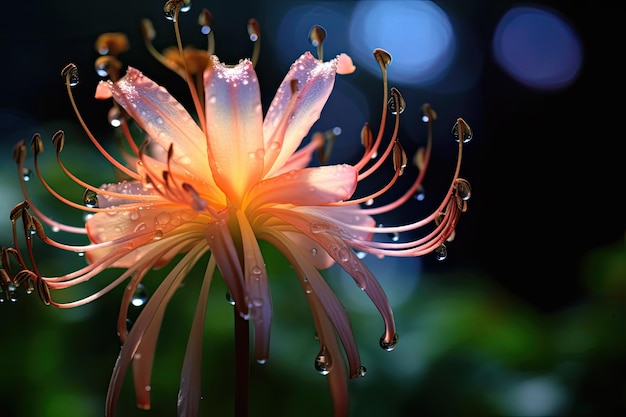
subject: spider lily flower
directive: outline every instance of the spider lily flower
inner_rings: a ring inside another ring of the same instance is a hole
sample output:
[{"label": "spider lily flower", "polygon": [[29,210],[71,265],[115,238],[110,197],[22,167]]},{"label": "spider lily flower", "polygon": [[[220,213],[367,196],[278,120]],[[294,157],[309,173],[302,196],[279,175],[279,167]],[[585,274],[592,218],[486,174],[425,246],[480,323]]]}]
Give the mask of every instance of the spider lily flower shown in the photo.
[{"label": "spider lily flower", "polygon": [[[392,309],[381,286],[357,253],[361,252],[384,256],[413,257],[435,252],[440,259],[445,257],[445,242],[453,238],[456,225],[472,192],[467,181],[459,177],[463,146],[473,135],[464,119],[457,119],[452,132],[458,143],[458,161],[439,207],[424,218],[397,226],[378,226],[373,216],[395,210],[419,191],[429,161],[435,112],[428,104],[421,107],[428,131],[427,145],[413,158],[419,169],[418,177],[399,199],[377,207],[369,203],[391,189],[409,161],[397,137],[401,115],[406,105],[398,89],[388,88],[386,74],[392,57],[380,48],[373,53],[380,66],[383,80],[383,109],[376,135],[366,123],[362,130],[363,157],[354,164],[326,165],[333,133],[309,132],[332,91],[336,74],[349,74],[355,67],[345,53],[325,62],[322,56],[323,29],[316,27],[310,32],[319,56],[306,51],[291,66],[264,115],[262,109],[259,84],[255,71],[260,33],[257,21],[249,21],[249,29],[255,48],[251,58],[229,66],[214,56],[209,12],[203,9],[200,21],[210,40],[207,50],[183,48],[178,31],[178,14],[188,8],[185,1],[168,1],[165,14],[175,23],[178,47],[161,55],[151,45],[155,30],[146,20],[143,27],[146,44],[155,57],[188,81],[197,114],[190,113],[167,90],[131,66],[122,74],[118,54],[129,47],[122,34],[105,34],[95,46],[103,54],[95,64],[99,74],[109,77],[97,87],[96,98],[114,100],[109,119],[120,131],[129,151],[122,162],[109,153],[86,126],[71,93],[78,80],[78,70],[72,63],[62,70],[71,102],[88,137],[107,160],[127,179],[94,187],[73,174],[60,157],[66,140],[62,130],[53,135],[52,142],[60,169],[86,192],[82,203],[69,200],[47,183],[37,161],[43,152],[43,139],[36,133],[30,142],[36,175],[52,195],[72,208],[91,214],[83,226],[66,225],[54,220],[31,200],[24,175],[27,145],[20,141],[13,150],[25,200],[10,212],[15,247],[2,249],[1,294],[14,301],[19,286],[38,293],[44,303],[63,308],[77,307],[98,299],[120,284],[125,287],[119,313],[118,330],[122,345],[111,379],[106,402],[106,416],[114,416],[122,384],[131,365],[138,407],[149,410],[151,368],[163,316],[169,301],[196,263],[207,263],[182,369],[178,406],[178,416],[196,416],[199,404],[202,338],[209,287],[218,270],[228,287],[246,353],[238,359],[238,377],[246,378],[248,322],[252,327],[253,355],[257,362],[265,363],[269,356],[272,306],[268,274],[259,241],[265,241],[276,247],[292,265],[311,309],[320,346],[314,367],[329,380],[335,417],[348,415],[348,379],[365,375],[347,311],[320,272],[335,264],[343,268],[372,301],[382,316],[383,331],[379,343],[384,350],[393,350],[398,340]],[[64,275],[47,277],[36,264],[32,241],[35,237],[60,250],[84,254],[88,265]],[[130,330],[126,330],[128,309],[142,281],[152,269],[171,265],[171,269],[144,306]],[[119,277],[89,296],[70,302],[56,302],[53,293],[86,282],[108,268],[120,268]],[[368,195],[357,195],[358,184],[372,175],[388,175],[388,184]],[[46,228],[87,236],[87,245],[67,245],[46,234]],[[423,231],[418,239],[392,242],[375,236]],[[146,134],[139,146],[130,131],[134,123]],[[391,158],[394,171],[381,173],[381,164]],[[316,153],[322,165],[309,166]],[[385,130],[389,118],[393,118],[391,133]]]}]

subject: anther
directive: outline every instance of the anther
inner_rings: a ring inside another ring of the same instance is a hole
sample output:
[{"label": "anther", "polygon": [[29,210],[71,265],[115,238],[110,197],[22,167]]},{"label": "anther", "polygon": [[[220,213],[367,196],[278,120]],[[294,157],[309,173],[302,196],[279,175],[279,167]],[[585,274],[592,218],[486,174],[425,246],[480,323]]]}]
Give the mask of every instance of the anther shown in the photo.
[{"label": "anther", "polygon": [[198,17],[198,23],[201,27],[202,34],[207,35],[212,31],[213,17],[212,13],[207,9],[203,8],[200,13]]},{"label": "anther", "polygon": [[32,151],[35,156],[40,154],[43,153],[44,148],[43,146],[43,142],[39,133],[35,133],[32,138],[31,141],[31,149]]},{"label": "anther", "polygon": [[323,27],[318,25],[314,25],[311,29],[309,33],[309,39],[312,45],[317,48],[318,60],[323,61],[323,43],[326,37],[326,31]]},{"label": "anther", "polygon": [[78,70],[75,64],[71,63],[65,66],[61,71],[61,75],[69,86],[72,87],[76,86],[79,83]]},{"label": "anther", "polygon": [[129,48],[129,43],[128,39],[125,34],[116,32],[112,32],[110,33],[104,33],[100,35],[97,39],[95,43],[95,48],[97,52],[101,55],[117,55],[128,50]]},{"label": "anther", "polygon": [[261,32],[260,30],[260,26],[259,22],[255,19],[251,17],[248,21],[247,26],[248,33],[250,38],[250,41],[255,42],[259,40]]},{"label": "anther", "polygon": [[452,129],[452,133],[458,143],[462,137],[462,142],[465,143],[470,142],[473,136],[472,130],[466,122],[462,118],[458,118]]},{"label": "anther", "polygon": [[13,147],[12,156],[14,162],[20,165],[23,163],[26,157],[27,153],[26,147],[24,141],[20,141]]},{"label": "anther", "polygon": [[380,48],[376,48],[373,52],[373,54],[376,60],[381,66],[385,68],[391,63],[392,59],[391,55],[385,50]]},{"label": "anther", "polygon": [[56,131],[58,132],[55,132],[52,138],[52,143],[54,147],[57,154],[59,154],[62,150],[64,146],[64,131],[60,130]]},{"label": "anther", "polygon": [[420,109],[422,116],[421,118],[423,122],[428,123],[428,122],[433,121],[437,119],[437,114],[434,109],[433,109],[429,103],[424,103]]},{"label": "anther", "polygon": [[179,12],[186,12],[190,10],[191,4],[191,0],[169,0],[164,4],[164,9],[165,17],[169,20],[176,22],[177,18]]},{"label": "anther", "polygon": [[393,115],[400,114],[404,111],[406,107],[406,103],[398,89],[392,86],[391,91],[392,96],[388,102],[389,110]]},{"label": "anther", "polygon": [[[13,207],[10,212],[10,219],[13,223],[17,221],[17,219],[21,217],[22,216],[22,212],[28,209],[29,205],[27,201],[22,201]],[[4,255],[5,251],[3,251],[3,265],[5,265]]]},{"label": "anther", "polygon": [[142,37],[147,41],[153,41],[156,36],[156,32],[152,23],[149,19],[145,18],[141,20],[141,29]]},{"label": "anther", "polygon": [[365,148],[368,152],[372,145],[373,141],[373,135],[370,127],[368,123],[365,123],[361,130],[361,134],[360,135],[361,139],[361,143]]},{"label": "anther", "polygon": [[399,172],[398,176],[401,176],[403,174],[407,164],[407,157],[405,152],[402,146],[398,140],[394,144],[392,155],[393,162],[393,166],[395,171]]},{"label": "anther", "polygon": [[100,77],[108,77],[115,80],[119,77],[120,72],[122,68],[122,63],[115,57],[111,55],[105,55],[107,56],[102,56],[96,59],[94,66],[97,73]]}]

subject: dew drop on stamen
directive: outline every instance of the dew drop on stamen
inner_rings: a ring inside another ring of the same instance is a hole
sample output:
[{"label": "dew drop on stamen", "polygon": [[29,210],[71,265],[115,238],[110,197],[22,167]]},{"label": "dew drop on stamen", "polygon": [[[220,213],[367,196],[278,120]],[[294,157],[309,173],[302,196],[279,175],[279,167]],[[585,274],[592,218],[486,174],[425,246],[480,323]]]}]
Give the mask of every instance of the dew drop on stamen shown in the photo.
[{"label": "dew drop on stamen", "polygon": [[24,181],[28,181],[31,179],[32,175],[32,171],[28,168],[24,167],[22,170],[22,176]]},{"label": "dew drop on stamen", "polygon": [[374,199],[368,199],[365,203],[366,206],[372,206],[374,202]]},{"label": "dew drop on stamen", "polygon": [[444,243],[440,245],[440,246],[435,249],[433,253],[434,253],[435,257],[438,261],[442,261],[446,259],[447,257],[447,248]]},{"label": "dew drop on stamen", "polygon": [[461,135],[463,143],[469,142],[473,138],[473,134],[471,129],[467,123],[463,119],[459,119],[454,125],[452,129],[452,134],[458,143]]},{"label": "dew drop on stamen", "polygon": [[139,283],[136,288],[132,296],[131,300],[131,304],[136,307],[138,307],[143,306],[146,302],[148,298],[148,294],[147,290],[143,284]]},{"label": "dew drop on stamen", "polygon": [[367,371],[365,367],[361,365],[358,370],[356,375],[354,376],[359,377],[364,377],[366,375]]},{"label": "dew drop on stamen", "polygon": [[389,236],[393,242],[397,242],[399,239],[399,233],[397,232],[392,232],[394,233],[389,233]]},{"label": "dew drop on stamen", "polygon": [[92,190],[88,189],[86,189],[83,195],[83,202],[86,207],[93,208],[97,208],[98,206],[98,197],[96,192]]}]

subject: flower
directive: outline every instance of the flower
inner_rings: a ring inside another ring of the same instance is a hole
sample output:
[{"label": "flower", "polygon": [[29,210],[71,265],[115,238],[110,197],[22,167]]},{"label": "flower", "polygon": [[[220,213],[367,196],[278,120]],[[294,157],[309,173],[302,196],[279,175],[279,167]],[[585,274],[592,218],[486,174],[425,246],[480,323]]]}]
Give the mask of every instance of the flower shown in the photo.
[{"label": "flower", "polygon": [[[11,211],[15,248],[2,248],[1,291],[13,299],[18,286],[37,291],[45,303],[64,308],[79,306],[97,299],[119,285],[125,285],[117,324],[122,346],[112,374],[106,404],[106,416],[113,416],[127,370],[132,365],[138,407],[150,409],[149,391],[152,363],[161,323],[169,301],[194,265],[208,257],[182,370],[178,406],[179,416],[196,416],[199,402],[201,348],[207,298],[212,279],[218,270],[225,281],[235,309],[237,333],[246,335],[248,322],[253,326],[254,358],[263,364],[269,356],[272,303],[267,270],[259,241],[265,241],[276,247],[292,265],[311,309],[320,345],[314,367],[328,378],[336,417],[348,415],[348,379],[365,375],[346,309],[319,272],[338,263],[370,298],[382,315],[384,330],[379,343],[384,350],[393,350],[398,340],[392,310],[380,284],[359,257],[357,251],[383,256],[418,256],[434,252],[445,258],[445,242],[451,239],[460,214],[466,210],[470,184],[459,176],[463,143],[472,138],[471,129],[459,118],[453,130],[459,144],[458,161],[451,184],[437,210],[419,221],[399,226],[378,227],[373,216],[399,207],[419,190],[429,161],[431,137],[414,159],[421,171],[411,187],[395,202],[375,207],[369,203],[389,190],[403,172],[408,160],[396,135],[405,103],[397,88],[387,89],[386,72],[392,57],[381,48],[373,51],[383,73],[384,101],[395,120],[394,131],[383,145],[388,110],[385,105],[376,137],[367,124],[362,128],[363,157],[354,164],[326,165],[334,132],[316,132],[303,144],[333,89],[336,74],[347,74],[355,70],[349,57],[343,53],[328,61],[322,59],[323,28],[315,26],[310,35],[318,46],[318,57],[306,51],[292,64],[264,116],[255,68],[258,46],[252,57],[230,66],[222,62],[212,53],[212,33],[209,29],[209,49],[182,48],[177,25],[179,12],[188,10],[187,2],[173,0],[166,2],[165,13],[175,24],[179,46],[160,55],[151,45],[155,30],[144,20],[145,43],[156,58],[187,80],[197,114],[195,118],[165,89],[132,66],[122,75],[118,54],[128,49],[128,40],[121,34],[108,33],[99,38],[95,47],[102,55],[95,64],[99,73],[109,79],[98,84],[96,98],[115,100],[108,119],[121,130],[131,152],[122,164],[102,146],[83,121],[72,96],[72,89],[78,82],[77,66],[71,64],[62,70],[70,98],[85,132],[104,156],[127,178],[96,187],[75,176],[60,159],[65,137],[59,130],[52,139],[59,165],[70,178],[85,189],[83,205],[67,199],[45,181],[37,162],[44,149],[41,136],[35,133],[31,143],[36,173],[46,188],[66,205],[92,214],[80,228],[56,222],[32,202],[23,177],[20,182],[26,199]],[[32,236],[57,249],[85,254],[87,266],[60,276],[44,276],[33,258]],[[147,302],[129,332],[126,326],[128,307],[149,271],[170,264],[174,265]],[[124,271],[114,281],[88,297],[65,303],[54,301],[53,292],[84,283],[110,267]],[[370,195],[356,197],[358,183],[378,172],[383,162],[391,157],[395,172],[386,185]],[[66,245],[47,236],[44,224],[57,230],[86,235],[88,245]],[[377,241],[376,235],[411,231],[428,228],[420,239],[402,242]],[[20,173],[25,170],[26,144],[17,143],[13,156]],[[250,36],[257,46],[260,35],[258,21],[249,21]],[[424,119],[430,127],[437,114],[428,104],[423,106]],[[131,127],[134,123],[146,134],[143,143],[137,146]],[[17,222],[22,221],[27,252],[18,245]],[[200,20],[202,27],[210,27],[211,14],[203,9]],[[247,353],[237,358],[239,366],[248,362]],[[316,151],[321,165],[309,166]]]}]

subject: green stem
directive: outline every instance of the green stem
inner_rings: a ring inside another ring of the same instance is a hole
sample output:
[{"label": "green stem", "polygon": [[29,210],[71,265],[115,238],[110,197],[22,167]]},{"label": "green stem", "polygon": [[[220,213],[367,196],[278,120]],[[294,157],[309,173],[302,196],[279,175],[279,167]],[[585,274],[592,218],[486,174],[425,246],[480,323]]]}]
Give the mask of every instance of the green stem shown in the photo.
[{"label": "green stem", "polygon": [[234,402],[235,417],[248,417],[249,366],[250,362],[249,353],[250,346],[249,333],[249,321],[241,317],[237,308],[233,308],[234,313],[235,335],[235,387]]}]

